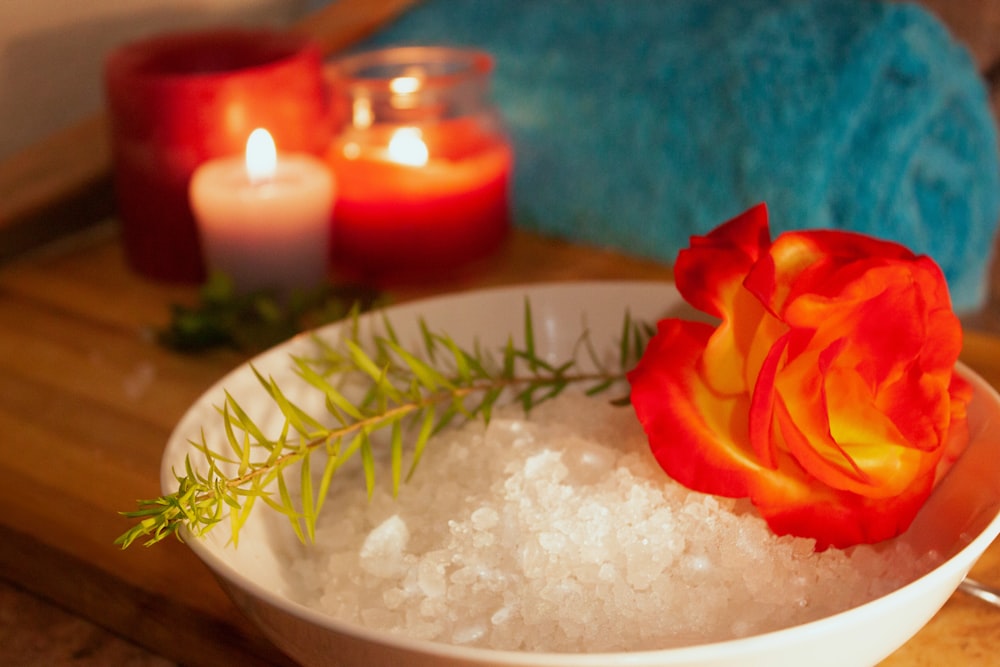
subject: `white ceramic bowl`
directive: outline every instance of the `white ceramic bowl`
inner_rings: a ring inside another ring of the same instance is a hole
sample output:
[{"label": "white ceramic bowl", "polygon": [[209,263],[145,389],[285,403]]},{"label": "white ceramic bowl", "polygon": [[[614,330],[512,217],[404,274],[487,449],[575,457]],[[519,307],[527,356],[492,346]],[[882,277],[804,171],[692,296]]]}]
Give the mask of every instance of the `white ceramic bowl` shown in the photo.
[{"label": "white ceramic bowl", "polygon": [[[928,574],[888,595],[842,613],[779,631],[736,640],[664,650],[606,654],[564,654],[497,651],[454,646],[379,634],[338,621],[289,599],[282,570],[287,567],[275,546],[296,539],[280,518],[259,505],[243,531],[238,549],[227,546],[230,535],[225,522],[201,539],[188,539],[191,549],[211,568],[228,594],[274,643],[303,665],[386,666],[518,665],[543,667],[688,665],[692,666],[873,665],[907,641],[937,612],[1000,531],[1000,480],[996,463],[1000,458],[1000,397],[986,382],[962,366],[960,370],[976,388],[970,411],[972,444],[901,538],[923,552],[932,548],[944,556],[944,562]],[[670,284],[647,282],[561,283],[470,292],[389,308],[388,316],[404,344],[418,347],[418,316],[466,346],[476,339],[485,345],[499,347],[509,334],[520,334],[526,297],[530,298],[538,351],[565,360],[584,326],[590,330],[594,341],[615,344],[626,307],[635,318],[651,321],[684,307],[675,289]],[[209,442],[225,440],[215,406],[221,405],[226,389],[259,421],[279,424],[248,364],[227,375],[192,406],[170,438],[162,460],[161,481],[164,493],[177,489],[172,469],[183,470],[184,456],[191,451],[188,442],[203,430]],[[252,362],[264,375],[272,375],[294,400],[309,400],[295,391],[304,384],[291,373],[288,355],[308,350],[313,344],[303,335],[261,355]],[[316,331],[320,336],[334,334],[337,324]]]}]

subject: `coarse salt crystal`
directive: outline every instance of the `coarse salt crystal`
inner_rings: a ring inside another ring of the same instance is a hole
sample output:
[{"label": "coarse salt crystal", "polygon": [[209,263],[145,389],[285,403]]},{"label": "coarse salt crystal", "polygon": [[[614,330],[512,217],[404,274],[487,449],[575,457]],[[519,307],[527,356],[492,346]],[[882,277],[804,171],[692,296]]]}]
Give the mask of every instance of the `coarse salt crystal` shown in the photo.
[{"label": "coarse salt crystal", "polygon": [[419,562],[417,580],[421,591],[429,598],[443,596],[447,590],[447,582],[445,574],[446,571],[445,564],[440,557],[435,554],[424,558]]},{"label": "coarse salt crystal", "polygon": [[499,522],[499,515],[495,510],[489,507],[482,507],[472,512],[470,517],[472,524],[475,529],[485,531],[494,528]]},{"label": "coarse salt crystal", "polygon": [[393,515],[369,533],[360,548],[359,557],[361,568],[370,574],[379,577],[388,578],[397,576],[402,573],[405,566],[403,554],[409,540],[410,534],[406,524],[398,515]]}]

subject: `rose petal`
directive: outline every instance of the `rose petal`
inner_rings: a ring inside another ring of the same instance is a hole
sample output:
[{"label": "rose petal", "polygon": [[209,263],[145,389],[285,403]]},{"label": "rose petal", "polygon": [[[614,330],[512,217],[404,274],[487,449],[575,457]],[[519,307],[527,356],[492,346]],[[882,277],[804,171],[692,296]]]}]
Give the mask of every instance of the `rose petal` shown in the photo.
[{"label": "rose petal", "polygon": [[777,396],[775,382],[779,365],[785,354],[790,336],[786,334],[779,338],[771,348],[758,373],[752,394],[748,418],[750,443],[761,464],[772,469],[776,467],[776,458],[775,435],[772,430],[775,422],[775,403]]},{"label": "rose petal", "polygon": [[783,485],[772,484],[770,479],[763,477],[753,479],[751,491],[755,504],[773,532],[779,535],[791,535],[815,539],[818,552],[831,547],[844,548],[863,543],[874,543],[897,536],[907,529],[930,493],[933,479],[928,476],[913,482],[904,494],[886,499],[872,500],[847,492],[811,484],[806,480],[787,480]]},{"label": "rose petal", "polygon": [[719,317],[732,310],[731,304],[735,294],[748,270],[758,258],[770,246],[770,239],[766,205],[760,204],[718,227],[705,236],[691,237],[690,248],[680,251],[674,266],[675,283],[679,292],[689,303],[704,312]]},{"label": "rose petal", "polygon": [[658,323],[658,332],[649,342],[640,363],[628,373],[632,406],[647,435],[651,450],[661,467],[674,479],[691,489],[731,497],[747,496],[747,471],[761,468],[748,448],[747,423],[739,418],[748,411],[747,398],[735,399],[717,396],[704,383],[698,369],[698,361],[713,331],[711,325],[668,318]]},{"label": "rose petal", "polygon": [[783,330],[784,326],[768,315],[759,302],[745,290],[739,290],[733,298],[732,311],[724,313],[723,318],[708,342],[700,366],[705,383],[718,393],[724,395],[747,394],[754,383],[767,351],[757,345],[763,340],[769,340],[769,330],[776,324]]}]

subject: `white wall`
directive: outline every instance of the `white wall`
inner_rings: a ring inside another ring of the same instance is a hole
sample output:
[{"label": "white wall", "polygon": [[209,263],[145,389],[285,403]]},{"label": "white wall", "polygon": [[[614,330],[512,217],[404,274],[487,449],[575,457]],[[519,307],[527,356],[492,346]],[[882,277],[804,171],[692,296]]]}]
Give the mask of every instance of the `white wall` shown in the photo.
[{"label": "white wall", "polygon": [[0,0],[0,161],[21,148],[101,109],[103,102],[101,73],[104,57],[115,45],[158,32],[214,25],[284,25],[301,15],[307,6],[307,0]]}]

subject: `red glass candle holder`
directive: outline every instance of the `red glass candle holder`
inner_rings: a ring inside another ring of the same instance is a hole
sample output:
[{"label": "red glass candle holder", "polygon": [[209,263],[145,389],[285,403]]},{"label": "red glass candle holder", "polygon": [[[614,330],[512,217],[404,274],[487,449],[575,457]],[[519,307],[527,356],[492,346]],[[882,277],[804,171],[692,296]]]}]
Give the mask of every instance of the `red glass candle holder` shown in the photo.
[{"label": "red glass candle holder", "polygon": [[188,200],[188,183],[195,168],[208,159],[241,153],[253,128],[265,127],[283,149],[320,155],[328,148],[331,135],[331,120],[320,49],[304,37],[280,31],[225,29],[168,34],[130,43],[112,52],[105,65],[105,89],[109,116],[115,181],[124,248],[130,265],[139,273],[154,279],[178,282],[199,282],[206,276],[197,228]]},{"label": "red glass candle holder", "polygon": [[495,250],[509,229],[509,186],[514,156],[499,114],[488,98],[493,59],[481,51],[435,47],[399,47],[357,54],[332,62],[328,70],[335,116],[341,123],[327,156],[339,184],[333,219],[332,262],[340,271],[357,274],[373,283],[433,277]]}]

